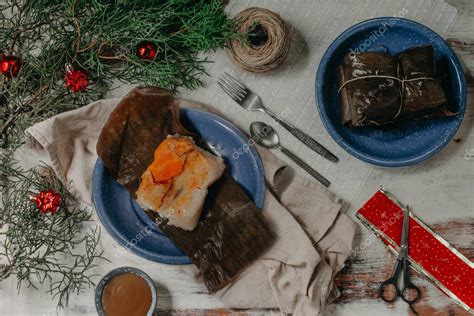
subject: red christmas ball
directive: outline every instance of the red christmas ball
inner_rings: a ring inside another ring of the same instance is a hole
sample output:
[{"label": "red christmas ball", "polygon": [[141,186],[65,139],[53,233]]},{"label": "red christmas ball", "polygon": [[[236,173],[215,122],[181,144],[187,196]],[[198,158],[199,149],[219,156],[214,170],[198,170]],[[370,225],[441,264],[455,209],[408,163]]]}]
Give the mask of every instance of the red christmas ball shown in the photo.
[{"label": "red christmas ball", "polygon": [[60,193],[55,192],[52,189],[48,189],[50,190],[40,192],[32,198],[33,202],[35,203],[37,208],[43,213],[45,214],[49,212],[53,214],[56,213],[62,202]]},{"label": "red christmas ball", "polygon": [[0,62],[0,70],[3,75],[10,78],[12,77],[16,77],[18,74],[20,70],[21,64],[21,62],[19,58],[14,56],[4,56],[2,60]]},{"label": "red christmas ball", "polygon": [[148,41],[143,41],[143,42],[138,43],[136,52],[138,57],[141,59],[148,60],[154,60],[157,55],[158,51],[158,50],[157,46],[153,43]]},{"label": "red christmas ball", "polygon": [[88,76],[84,71],[80,69],[74,70],[70,65],[66,65],[66,77],[65,75],[66,86],[74,93],[86,90],[89,84],[89,81]]}]

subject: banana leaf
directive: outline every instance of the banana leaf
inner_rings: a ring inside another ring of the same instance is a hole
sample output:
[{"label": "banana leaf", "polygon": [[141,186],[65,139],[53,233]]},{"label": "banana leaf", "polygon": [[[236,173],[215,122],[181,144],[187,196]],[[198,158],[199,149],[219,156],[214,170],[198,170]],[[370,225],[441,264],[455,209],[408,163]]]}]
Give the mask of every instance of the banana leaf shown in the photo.
[{"label": "banana leaf", "polygon": [[[447,98],[437,78],[434,50],[432,46],[428,45],[408,49],[395,56],[382,52],[351,53],[345,56],[338,70],[339,74],[339,95],[341,118],[343,126],[356,127],[371,125],[377,126],[395,122],[402,119],[412,119],[435,116],[448,116],[453,114],[446,107]],[[392,78],[383,77],[377,78],[365,76],[387,76]],[[363,79],[352,80],[355,78]]]},{"label": "banana leaf", "polygon": [[[212,293],[232,283],[244,270],[249,265],[265,252],[274,243],[274,234],[260,211],[240,186],[230,175],[225,175],[209,189],[200,223],[194,230],[188,231],[169,225],[166,218],[159,217],[156,213],[148,211],[148,215],[154,219],[161,229],[192,261],[199,269],[208,291]],[[203,144],[202,140],[182,126],[179,120],[178,101],[171,92],[155,87],[135,88],[118,104],[105,124],[98,140],[97,153],[116,180],[126,188],[131,196],[135,198],[141,176],[153,159],[154,151],[167,135],[177,134],[193,136],[197,144]]]}]

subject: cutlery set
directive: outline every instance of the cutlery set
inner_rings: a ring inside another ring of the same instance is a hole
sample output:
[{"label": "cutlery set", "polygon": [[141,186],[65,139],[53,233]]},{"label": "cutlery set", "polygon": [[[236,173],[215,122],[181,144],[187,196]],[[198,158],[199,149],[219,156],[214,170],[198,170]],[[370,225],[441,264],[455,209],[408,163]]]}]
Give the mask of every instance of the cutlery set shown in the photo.
[{"label": "cutlery set", "polygon": [[[264,106],[259,96],[230,74],[225,73],[218,79],[218,84],[223,91],[233,100],[244,109],[253,111],[257,111],[265,113],[271,117],[304,144],[321,156],[332,162],[337,163],[339,159],[321,144],[313,138],[296,127],[283,119]],[[302,168],[327,188],[331,182],[294,154],[280,144],[279,138],[277,133],[270,125],[257,121],[250,124],[250,133],[252,138],[256,140],[258,144],[270,149],[278,149]]]}]

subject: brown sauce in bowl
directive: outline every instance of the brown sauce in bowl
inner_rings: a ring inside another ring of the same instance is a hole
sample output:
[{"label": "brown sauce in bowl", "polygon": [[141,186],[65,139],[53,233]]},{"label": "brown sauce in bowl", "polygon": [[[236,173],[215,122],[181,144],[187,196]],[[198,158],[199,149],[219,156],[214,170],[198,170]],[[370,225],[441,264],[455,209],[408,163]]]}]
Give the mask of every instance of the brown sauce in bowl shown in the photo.
[{"label": "brown sauce in bowl", "polygon": [[133,273],[124,273],[114,277],[108,282],[103,291],[102,298],[102,304],[104,312],[108,316],[146,316],[152,304],[152,292],[148,284],[145,279],[138,275]]}]

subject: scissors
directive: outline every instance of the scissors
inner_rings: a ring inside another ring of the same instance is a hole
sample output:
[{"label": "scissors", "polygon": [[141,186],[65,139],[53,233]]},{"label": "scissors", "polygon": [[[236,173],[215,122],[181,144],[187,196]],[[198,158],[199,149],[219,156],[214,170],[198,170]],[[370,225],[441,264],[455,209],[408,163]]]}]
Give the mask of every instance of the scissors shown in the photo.
[{"label": "scissors", "polygon": [[[411,310],[416,314],[417,314],[412,305],[420,299],[421,295],[421,290],[410,281],[410,264],[408,258],[408,246],[409,224],[409,212],[408,208],[404,208],[404,213],[402,231],[401,244],[399,254],[394,269],[390,278],[380,284],[379,293],[380,298],[386,302],[394,302],[399,297],[408,304]],[[403,270],[402,278],[403,277],[401,289],[399,286],[399,282],[400,274]]]}]

